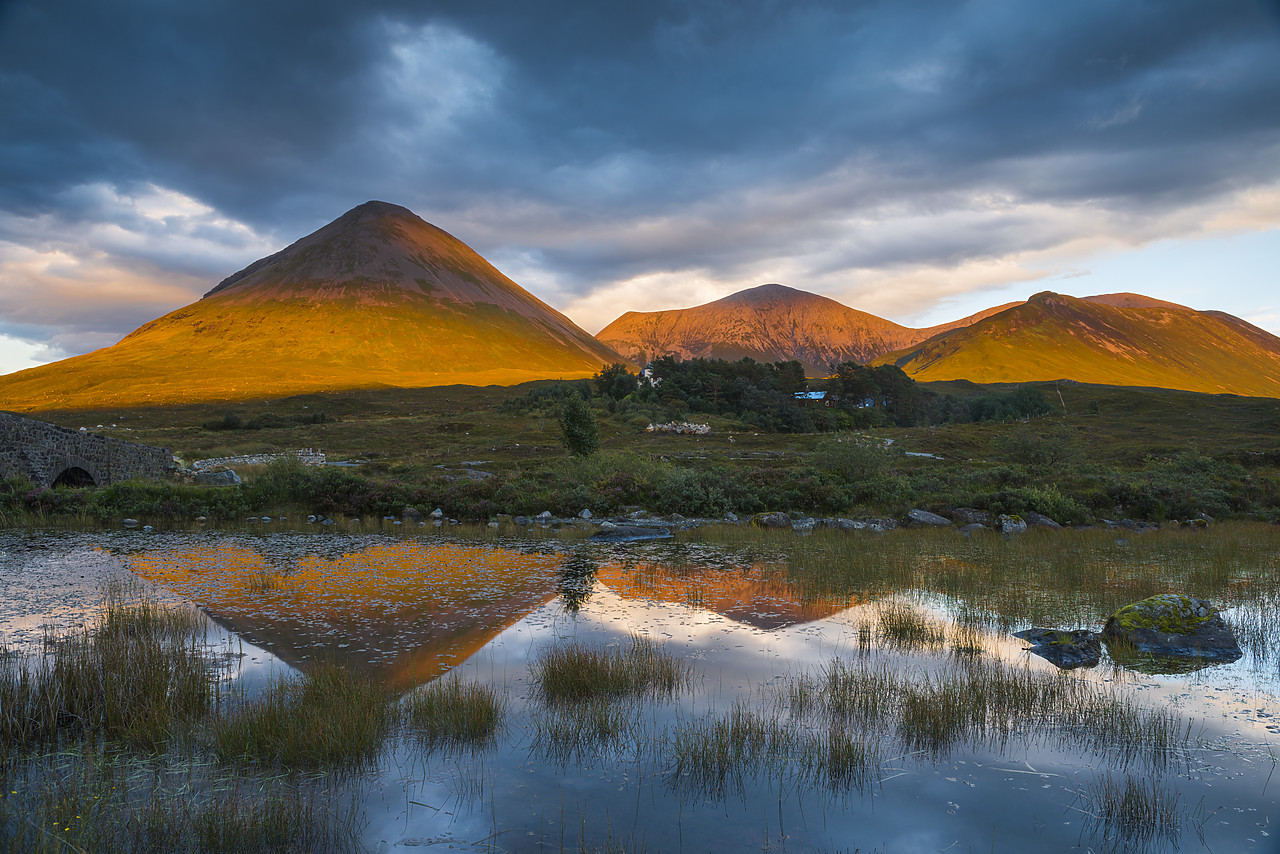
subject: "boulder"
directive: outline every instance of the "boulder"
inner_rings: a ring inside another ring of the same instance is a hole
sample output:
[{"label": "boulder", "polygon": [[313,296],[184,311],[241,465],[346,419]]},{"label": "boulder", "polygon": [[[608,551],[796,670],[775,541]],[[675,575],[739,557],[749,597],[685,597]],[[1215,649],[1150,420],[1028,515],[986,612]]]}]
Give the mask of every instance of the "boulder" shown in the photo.
[{"label": "boulder", "polygon": [[1034,628],[1025,631],[1015,632],[1014,636],[1027,641],[1032,644],[1028,651],[1040,656],[1063,669],[1095,666],[1099,663],[1101,651],[1100,634],[1087,630],[1059,630],[1039,628]]},{"label": "boulder", "polygon": [[580,519],[588,520],[592,518],[592,512],[588,509],[585,508],[577,514]]},{"label": "boulder", "polygon": [[971,523],[965,525],[959,529],[960,533],[967,537],[975,533],[990,530],[985,526],[978,523]]},{"label": "boulder", "polygon": [[553,517],[550,511],[545,510],[534,517],[537,522],[545,524],[550,522]]},{"label": "boulder", "polygon": [[951,517],[956,524],[966,525],[977,524],[985,526],[989,525],[990,521],[990,514],[984,511],[973,508],[965,507],[956,508],[951,511]]},{"label": "boulder", "polygon": [[795,531],[801,533],[807,533],[812,532],[817,523],[817,520],[809,517],[804,517],[793,521],[792,527]]},{"label": "boulder", "polygon": [[898,527],[897,521],[891,518],[867,517],[864,521],[866,529],[879,532],[895,529]]},{"label": "boulder", "polygon": [[826,518],[821,521],[822,527],[845,531],[860,530],[867,527],[866,523],[846,518]]},{"label": "boulder", "polygon": [[1240,659],[1242,652],[1232,631],[1212,605],[1195,597],[1172,593],[1157,595],[1123,607],[1108,617],[1101,634],[1110,646],[1114,643],[1123,653],[1129,649],[1160,658],[1186,658],[1208,660],[1215,662],[1230,662]]},{"label": "boulder", "polygon": [[912,527],[946,527],[951,525],[950,520],[944,517],[934,513],[920,509],[913,509],[907,512],[908,525]]},{"label": "boulder", "polygon": [[522,516],[516,516],[513,521],[515,525],[523,526],[527,526],[533,523],[531,521],[528,517]]},{"label": "boulder", "polygon": [[792,520],[788,514],[781,512],[766,512],[755,514],[750,521],[751,526],[772,529],[790,529],[792,526]]},{"label": "boulder", "polygon": [[429,515],[431,519],[442,519],[444,515],[441,508],[437,508],[431,511]]},{"label": "boulder", "polygon": [[402,512],[402,518],[405,520],[415,522],[419,522],[423,521],[424,517],[423,513],[417,509],[411,506],[405,506]]},{"label": "boulder", "polygon": [[229,486],[241,484],[241,479],[234,470],[224,467],[217,468],[205,471],[196,471],[193,476],[193,482],[198,485],[209,486]]},{"label": "boulder", "polygon": [[724,517],[724,521],[735,524],[739,521],[739,517],[735,513],[731,512],[727,512]]},{"label": "boulder", "polygon": [[1027,529],[1027,523],[1023,518],[1017,515],[1001,514],[998,518],[997,522],[999,529],[1003,534],[1007,535],[1024,533]]},{"label": "boulder", "polygon": [[1034,511],[1029,511],[1022,516],[1024,520],[1029,526],[1056,529],[1061,528],[1061,525],[1049,517]]}]

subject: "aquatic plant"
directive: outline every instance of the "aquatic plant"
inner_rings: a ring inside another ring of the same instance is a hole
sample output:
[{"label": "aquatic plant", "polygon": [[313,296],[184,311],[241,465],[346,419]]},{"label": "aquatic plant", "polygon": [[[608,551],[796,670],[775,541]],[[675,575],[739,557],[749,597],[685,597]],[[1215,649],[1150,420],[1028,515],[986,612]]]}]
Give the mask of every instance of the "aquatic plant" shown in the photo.
[{"label": "aquatic plant", "polygon": [[1177,791],[1152,780],[1142,779],[1126,774],[1122,780],[1110,775],[1095,780],[1081,795],[1091,808],[1089,815],[1095,830],[1108,839],[1125,843],[1148,844],[1160,840],[1176,844],[1182,823],[1181,797]]}]

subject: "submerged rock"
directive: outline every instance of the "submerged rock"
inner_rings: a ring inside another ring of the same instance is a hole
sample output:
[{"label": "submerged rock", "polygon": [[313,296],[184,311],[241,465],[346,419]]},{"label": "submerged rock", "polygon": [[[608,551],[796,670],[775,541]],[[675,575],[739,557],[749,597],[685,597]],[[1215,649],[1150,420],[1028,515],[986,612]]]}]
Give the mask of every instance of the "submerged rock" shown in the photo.
[{"label": "submerged rock", "polygon": [[638,526],[617,525],[612,527],[603,529],[591,535],[589,539],[594,541],[620,543],[625,542],[635,542],[673,537],[667,528]]},{"label": "submerged rock", "polygon": [[1014,636],[1032,643],[1029,651],[1044,658],[1062,669],[1071,669],[1081,667],[1092,667],[1099,663],[1101,652],[1100,634],[1088,630],[1059,630],[1039,628],[1034,628],[1014,633]]},{"label": "submerged rock", "polygon": [[1108,618],[1102,632],[1114,657],[1130,650],[1161,658],[1204,659],[1216,662],[1230,662],[1240,659],[1242,652],[1231,629],[1212,605],[1200,599],[1180,594],[1161,594],[1124,606]]}]

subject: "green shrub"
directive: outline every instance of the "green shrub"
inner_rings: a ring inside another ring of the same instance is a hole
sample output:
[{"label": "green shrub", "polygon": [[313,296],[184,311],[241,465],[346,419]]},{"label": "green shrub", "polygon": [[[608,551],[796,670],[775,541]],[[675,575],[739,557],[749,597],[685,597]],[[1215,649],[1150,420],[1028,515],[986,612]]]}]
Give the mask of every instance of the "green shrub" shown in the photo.
[{"label": "green shrub", "polygon": [[563,404],[558,418],[563,443],[570,454],[577,456],[590,456],[599,449],[599,429],[594,415],[584,399],[577,395],[570,395]]}]

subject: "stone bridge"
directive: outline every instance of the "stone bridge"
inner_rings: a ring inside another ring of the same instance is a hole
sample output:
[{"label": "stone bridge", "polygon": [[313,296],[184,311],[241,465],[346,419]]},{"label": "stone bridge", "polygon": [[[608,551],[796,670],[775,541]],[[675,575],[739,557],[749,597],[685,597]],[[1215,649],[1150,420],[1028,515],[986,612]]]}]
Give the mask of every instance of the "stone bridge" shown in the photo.
[{"label": "stone bridge", "polygon": [[37,485],[102,486],[138,477],[160,477],[174,464],[169,450],[88,433],[7,413],[0,413],[0,477],[22,475]]}]

